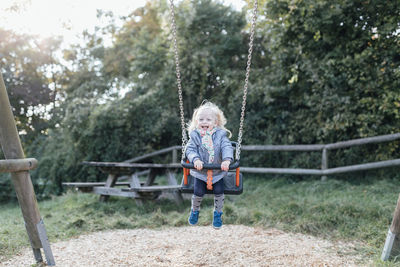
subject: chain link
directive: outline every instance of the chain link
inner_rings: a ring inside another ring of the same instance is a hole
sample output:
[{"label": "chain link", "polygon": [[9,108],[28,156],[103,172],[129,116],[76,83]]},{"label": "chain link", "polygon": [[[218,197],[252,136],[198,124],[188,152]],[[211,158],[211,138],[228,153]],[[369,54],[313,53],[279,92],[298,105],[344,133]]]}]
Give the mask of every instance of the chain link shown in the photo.
[{"label": "chain link", "polygon": [[[241,109],[241,113],[238,136],[238,140],[236,150],[236,160],[240,160],[241,145],[243,133],[243,129],[245,113],[249,79],[253,47],[256,20],[257,16],[258,0],[254,0],[254,6],[253,10],[251,28],[250,35],[250,39],[248,52],[246,72],[243,97]],[[181,122],[182,134],[182,159],[184,159],[186,146],[188,139],[185,128],[184,113],[182,91],[180,69],[176,32],[177,32],[176,27],[175,15],[174,6],[173,0],[169,0],[170,4],[170,12],[172,29],[173,37],[174,51],[176,70],[177,83],[178,87],[179,102]]]},{"label": "chain link", "polygon": [[253,44],[255,31],[255,27],[257,15],[258,1],[256,0],[254,2],[254,6],[253,10],[251,28],[250,35],[250,39],[248,53],[246,72],[246,74],[243,92],[243,98],[241,110],[241,114],[239,127],[238,138],[236,149],[236,160],[240,160],[241,146],[242,139],[243,133],[243,128],[245,113],[247,96],[248,88],[248,84],[250,73],[251,62],[253,49]]},{"label": "chain link", "polygon": [[175,60],[176,72],[178,91],[179,100],[180,116],[181,121],[182,137],[182,160],[183,158],[184,160],[185,156],[186,145],[188,141],[188,138],[186,133],[184,115],[183,98],[182,93],[181,78],[180,69],[179,58],[176,33],[177,33],[176,27],[175,14],[173,0],[170,0],[170,13],[173,37],[174,53]]}]

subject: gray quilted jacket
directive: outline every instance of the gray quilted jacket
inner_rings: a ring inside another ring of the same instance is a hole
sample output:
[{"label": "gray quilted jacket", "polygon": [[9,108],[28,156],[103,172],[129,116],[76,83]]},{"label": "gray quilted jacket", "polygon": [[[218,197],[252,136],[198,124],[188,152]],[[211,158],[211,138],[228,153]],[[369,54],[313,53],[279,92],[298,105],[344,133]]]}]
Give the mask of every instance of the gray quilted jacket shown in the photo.
[{"label": "gray quilted jacket", "polygon": [[[223,129],[217,128],[215,133],[212,136],[214,147],[214,157],[213,164],[221,164],[223,160],[228,160],[233,161],[233,148],[230,141],[227,136],[227,132]],[[201,140],[201,136],[198,130],[194,130],[190,132],[190,139],[186,147],[186,156],[190,163],[194,163],[195,160],[199,159],[205,163],[209,163],[209,154],[207,150],[202,146]],[[202,180],[206,182],[207,180],[207,170],[204,169],[200,171],[194,169],[190,169],[190,175],[194,177]],[[217,170],[213,170],[213,183],[215,183],[227,175],[227,171]]]}]

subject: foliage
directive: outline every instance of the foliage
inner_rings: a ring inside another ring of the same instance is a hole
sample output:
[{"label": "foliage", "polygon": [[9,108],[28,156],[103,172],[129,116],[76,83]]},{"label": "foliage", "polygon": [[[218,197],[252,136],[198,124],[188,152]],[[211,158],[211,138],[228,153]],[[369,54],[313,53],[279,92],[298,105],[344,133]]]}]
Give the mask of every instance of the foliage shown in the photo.
[{"label": "foliage", "polygon": [[[38,138],[45,134],[51,123],[48,118],[52,116],[51,111],[54,107],[56,98],[57,90],[59,87],[60,71],[62,67],[55,58],[55,51],[59,49],[61,40],[57,38],[40,39],[34,36],[17,34],[6,30],[0,29],[0,70],[7,90],[19,133],[24,147],[28,147]],[[0,202],[14,200],[17,200],[12,189],[9,174],[0,174]],[[0,160],[5,157],[0,149]]]},{"label": "foliage", "polygon": [[[111,15],[99,11],[99,16],[108,16],[110,24],[93,33],[83,32],[84,43],[63,51],[66,64],[60,65],[53,57],[58,42],[54,40],[40,46],[34,46],[29,37],[7,38],[9,46],[0,46],[2,51],[6,51],[6,80],[16,113],[24,111],[16,120],[35,135],[23,141],[28,155],[40,159],[39,168],[32,173],[35,187],[41,197],[63,193],[62,181],[91,181],[105,179],[97,170],[80,165],[83,160],[102,161],[120,161],[180,143],[180,129],[173,46],[168,6],[165,1],[149,1],[145,6],[134,11],[120,28],[116,26]],[[330,143],[352,139],[399,132],[399,67],[399,2],[394,0],[384,5],[381,1],[319,0],[294,1],[282,0],[276,1],[264,0],[260,2],[244,131],[244,144],[299,144]],[[249,36],[245,9],[239,12],[215,0],[180,1],[176,9],[176,16],[185,116],[188,121],[192,110],[206,98],[220,105],[228,119],[228,127],[236,139],[240,116]],[[399,158],[399,141],[384,144],[334,151],[329,154],[330,167]],[[253,166],[319,168],[319,153],[274,153],[243,154],[242,165]],[[13,96],[19,92],[16,87],[21,80],[40,85],[34,102],[28,107],[49,107],[48,112],[35,120],[20,102]],[[44,127],[34,126],[33,122],[44,123]],[[381,171],[382,175],[391,175],[395,172]],[[8,32],[1,32],[5,36],[15,36]],[[112,45],[106,44],[107,38],[112,40]],[[53,70],[51,77],[45,71]],[[26,75],[22,80],[18,73]],[[364,173],[352,175],[362,177]]]},{"label": "foliage", "polygon": [[[317,0],[295,1],[267,1],[262,1],[260,13],[265,16],[258,29],[258,35],[262,36],[262,47],[266,63],[254,72],[252,88],[248,106],[248,130],[246,142],[253,143],[280,144],[300,144],[327,143],[399,132],[399,68],[400,64],[399,49],[399,1],[384,3],[380,1],[321,1]],[[399,142],[383,145],[374,151],[367,148],[351,155],[355,161],[361,162],[398,157]],[[265,157],[260,160],[268,165],[273,164],[278,159]],[[348,158],[337,160],[333,165],[343,165]],[[340,152],[336,155],[332,154],[332,158],[342,158]],[[296,157],[283,164],[292,165]]]},{"label": "foliage", "polygon": [[48,128],[48,121],[46,118],[50,109],[48,105],[55,101],[55,92],[51,90],[50,85],[54,80],[56,75],[55,70],[52,70],[57,64],[54,53],[59,47],[61,40],[55,38],[53,39],[41,40],[33,36],[19,35],[12,32],[0,29],[0,37],[2,41],[0,44],[0,55],[1,59],[0,68],[5,83],[16,120],[17,125],[23,139],[27,145],[38,135]]}]

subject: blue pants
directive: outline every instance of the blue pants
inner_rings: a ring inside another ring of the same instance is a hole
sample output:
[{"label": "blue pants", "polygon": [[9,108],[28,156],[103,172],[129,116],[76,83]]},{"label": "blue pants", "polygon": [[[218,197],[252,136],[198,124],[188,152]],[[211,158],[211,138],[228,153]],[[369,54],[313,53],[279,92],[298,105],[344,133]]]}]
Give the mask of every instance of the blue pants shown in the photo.
[{"label": "blue pants", "polygon": [[[206,182],[196,178],[194,178],[194,195],[198,196],[199,197],[203,197],[207,190],[206,187],[207,186]],[[224,185],[223,178],[217,182],[213,184],[213,192],[215,195],[219,195],[224,193]]]}]

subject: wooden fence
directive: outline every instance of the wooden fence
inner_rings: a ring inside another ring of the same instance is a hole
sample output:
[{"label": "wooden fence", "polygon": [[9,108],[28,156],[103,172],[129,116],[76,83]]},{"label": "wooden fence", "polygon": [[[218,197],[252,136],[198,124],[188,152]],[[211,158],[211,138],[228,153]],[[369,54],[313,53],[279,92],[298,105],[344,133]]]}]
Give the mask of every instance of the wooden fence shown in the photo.
[{"label": "wooden fence", "polygon": [[[252,167],[241,167],[240,170],[244,173],[258,173],[308,175],[315,175],[322,176],[323,180],[328,175],[351,172],[368,170],[389,167],[400,166],[400,159],[397,159],[382,161],[360,164],[344,166],[333,168],[329,168],[329,159],[328,155],[330,150],[340,149],[362,145],[371,144],[394,141],[400,139],[400,133],[392,134],[366,138],[356,139],[345,141],[328,144],[296,145],[241,145],[241,151],[291,151],[310,152],[321,151],[321,169],[282,168]],[[173,146],[124,161],[130,163],[136,162],[166,153],[172,153],[172,162],[177,164],[177,155],[179,150],[181,150],[181,146]]]}]

